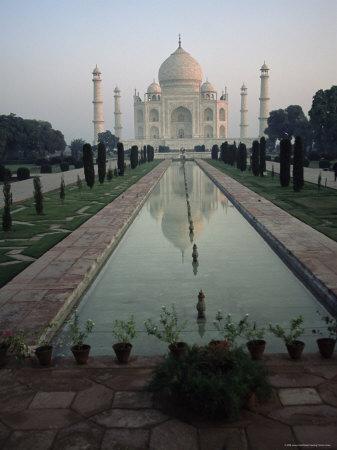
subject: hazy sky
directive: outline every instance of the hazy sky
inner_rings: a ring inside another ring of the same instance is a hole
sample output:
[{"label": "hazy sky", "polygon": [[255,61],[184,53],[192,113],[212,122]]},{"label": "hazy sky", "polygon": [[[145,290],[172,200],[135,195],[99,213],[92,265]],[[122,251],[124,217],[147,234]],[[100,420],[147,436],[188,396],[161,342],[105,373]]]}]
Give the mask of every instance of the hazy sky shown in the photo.
[{"label": "hazy sky", "polygon": [[53,127],[62,131],[68,143],[74,138],[81,137],[91,142],[93,138],[92,113],[92,70],[97,62],[102,71],[106,128],[113,130],[113,89],[117,83],[122,92],[123,134],[125,138],[133,138],[133,91],[135,87],[142,95],[153,79],[157,79],[159,66],[177,47],[178,33],[182,33],[182,47],[200,62],[204,74],[220,92],[226,84],[229,94],[229,137],[238,137],[239,131],[240,87],[244,80],[248,88],[249,136],[256,136],[258,128],[259,69],[265,59],[270,68],[271,109],[283,108],[291,104],[301,104],[306,114],[310,108],[313,94],[320,88],[326,89],[337,83],[337,0],[166,0],[90,0],[0,0],[0,53],[1,57],[0,114],[12,113],[25,117],[51,121]]}]

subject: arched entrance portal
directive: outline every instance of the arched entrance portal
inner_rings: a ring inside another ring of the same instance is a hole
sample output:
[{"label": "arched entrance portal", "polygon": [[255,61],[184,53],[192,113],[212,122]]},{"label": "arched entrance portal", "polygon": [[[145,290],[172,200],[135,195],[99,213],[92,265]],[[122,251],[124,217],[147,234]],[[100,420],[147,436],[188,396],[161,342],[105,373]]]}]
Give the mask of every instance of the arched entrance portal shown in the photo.
[{"label": "arched entrance portal", "polygon": [[181,139],[186,138],[192,138],[192,115],[190,110],[186,108],[181,106],[173,110],[171,116],[171,138],[177,138]]}]

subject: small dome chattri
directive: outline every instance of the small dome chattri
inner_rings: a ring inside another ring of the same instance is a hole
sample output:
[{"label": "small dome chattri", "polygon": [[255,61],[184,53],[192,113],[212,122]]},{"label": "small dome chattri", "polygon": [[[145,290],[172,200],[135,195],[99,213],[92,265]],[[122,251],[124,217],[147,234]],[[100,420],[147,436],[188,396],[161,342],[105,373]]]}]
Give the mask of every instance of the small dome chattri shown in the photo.
[{"label": "small dome chattri", "polygon": [[101,72],[97,65],[97,63],[95,67],[93,70],[93,74],[97,74],[97,75],[101,74]]},{"label": "small dome chattri", "polygon": [[161,92],[161,88],[159,84],[154,81],[148,86],[147,93],[150,94],[160,94]]},{"label": "small dome chattri", "polygon": [[213,86],[210,82],[207,81],[203,83],[201,87],[201,91],[202,93],[211,92],[216,92],[215,88]]},{"label": "small dome chattri", "polygon": [[264,60],[264,63],[261,68],[261,70],[269,70],[269,68],[266,64]]}]

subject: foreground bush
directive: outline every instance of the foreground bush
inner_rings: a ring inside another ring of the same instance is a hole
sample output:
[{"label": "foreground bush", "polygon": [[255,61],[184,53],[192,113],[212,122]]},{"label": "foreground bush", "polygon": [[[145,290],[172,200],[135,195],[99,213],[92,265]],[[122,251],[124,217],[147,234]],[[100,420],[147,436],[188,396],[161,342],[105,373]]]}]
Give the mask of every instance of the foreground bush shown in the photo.
[{"label": "foreground bush", "polygon": [[189,348],[185,358],[177,359],[169,355],[155,370],[150,385],[150,390],[167,395],[171,401],[185,410],[189,410],[203,416],[214,417],[225,417],[231,419],[237,418],[240,412],[253,392],[261,400],[269,397],[271,389],[268,383],[266,369],[259,363],[253,360],[241,349],[226,350],[222,348],[200,347]]},{"label": "foreground bush", "polygon": [[17,170],[17,178],[18,180],[22,180],[29,179],[30,177],[30,172],[29,168],[25,167],[19,167]]},{"label": "foreground bush", "polygon": [[61,162],[60,165],[60,169],[62,172],[69,171],[69,163],[67,162]]}]

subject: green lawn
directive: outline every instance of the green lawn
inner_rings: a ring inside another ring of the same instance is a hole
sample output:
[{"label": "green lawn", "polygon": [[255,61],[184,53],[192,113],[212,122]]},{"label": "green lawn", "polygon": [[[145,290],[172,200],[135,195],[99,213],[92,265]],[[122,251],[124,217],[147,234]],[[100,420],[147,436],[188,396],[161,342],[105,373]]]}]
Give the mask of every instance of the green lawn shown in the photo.
[{"label": "green lawn", "polygon": [[257,193],[271,201],[278,206],[299,219],[336,241],[337,241],[337,190],[322,187],[319,191],[316,184],[306,183],[302,191],[297,193],[293,191],[292,185],[286,188],[280,186],[278,174],[277,173],[273,179],[270,173],[263,177],[255,177],[250,171],[242,172],[235,168],[227,165],[220,161],[207,160],[209,163]]},{"label": "green lawn", "polygon": [[[161,160],[156,160],[150,163],[144,164],[133,170],[127,168],[123,177],[114,177],[111,182],[106,181],[101,186],[97,180],[92,190],[87,187],[84,180],[82,191],[75,185],[67,186],[64,204],[60,203],[59,190],[45,193],[44,212],[41,216],[36,215],[33,198],[15,204],[12,209],[12,218],[14,222],[11,231],[7,233],[0,231],[0,264],[16,260],[6,254],[13,249],[22,248],[21,254],[35,258],[39,257],[109,203],[156,166]],[[17,263],[19,264],[0,265],[0,287],[5,284],[27,266],[29,262]],[[16,212],[21,206],[26,206],[23,210]],[[81,212],[82,207],[86,209]]]}]

